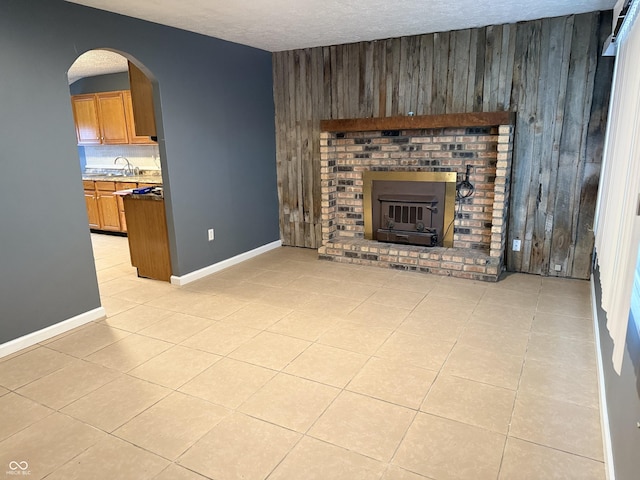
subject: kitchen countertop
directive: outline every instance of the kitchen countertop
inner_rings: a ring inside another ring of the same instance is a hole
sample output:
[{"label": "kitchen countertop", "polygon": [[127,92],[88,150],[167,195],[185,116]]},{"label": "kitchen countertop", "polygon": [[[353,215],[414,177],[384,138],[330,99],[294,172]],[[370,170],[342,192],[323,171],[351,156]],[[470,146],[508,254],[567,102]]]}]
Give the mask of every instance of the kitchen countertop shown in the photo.
[{"label": "kitchen countertop", "polygon": [[129,176],[111,175],[100,175],[92,174],[88,175],[82,174],[82,180],[95,181],[107,181],[132,183],[133,182],[162,185],[162,177],[158,175],[133,175]]},{"label": "kitchen countertop", "polygon": [[160,201],[164,200],[163,196],[162,195],[152,194],[130,194],[128,197],[135,200],[145,200],[156,201]]}]

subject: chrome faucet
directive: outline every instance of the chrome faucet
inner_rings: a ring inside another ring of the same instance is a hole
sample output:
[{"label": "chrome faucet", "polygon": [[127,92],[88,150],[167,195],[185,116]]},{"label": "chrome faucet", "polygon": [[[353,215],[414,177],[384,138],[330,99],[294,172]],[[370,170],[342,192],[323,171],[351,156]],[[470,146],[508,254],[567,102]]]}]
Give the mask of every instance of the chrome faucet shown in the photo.
[{"label": "chrome faucet", "polygon": [[137,174],[139,171],[138,167],[136,167],[132,166],[128,159],[123,156],[119,156],[114,159],[114,165],[117,164],[117,163],[119,159],[123,159],[126,163],[125,167],[124,168],[124,172],[125,176],[129,176]]}]

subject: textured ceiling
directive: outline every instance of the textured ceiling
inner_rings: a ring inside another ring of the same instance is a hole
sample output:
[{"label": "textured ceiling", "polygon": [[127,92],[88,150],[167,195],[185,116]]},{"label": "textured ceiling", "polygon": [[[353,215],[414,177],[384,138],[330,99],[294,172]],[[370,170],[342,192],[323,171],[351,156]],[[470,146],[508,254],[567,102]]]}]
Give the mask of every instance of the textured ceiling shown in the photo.
[{"label": "textured ceiling", "polygon": [[93,76],[128,71],[127,59],[119,54],[104,50],[94,50],[85,53],[78,58],[71,67],[68,72],[69,84],[70,84],[83,77]]},{"label": "textured ceiling", "polygon": [[175,27],[270,51],[278,51],[355,42],[476,27],[600,10],[612,9],[616,0],[539,0],[533,1],[511,0],[253,0],[239,3],[223,0],[66,0],[71,2]]}]

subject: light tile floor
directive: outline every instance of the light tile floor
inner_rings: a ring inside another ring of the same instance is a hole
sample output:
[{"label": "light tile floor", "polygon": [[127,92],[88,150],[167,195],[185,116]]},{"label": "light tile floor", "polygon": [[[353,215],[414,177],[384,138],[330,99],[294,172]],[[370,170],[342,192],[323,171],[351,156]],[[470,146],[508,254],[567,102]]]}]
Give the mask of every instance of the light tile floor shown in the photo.
[{"label": "light tile floor", "polygon": [[28,462],[31,479],[332,479],[447,479],[498,480],[605,479],[588,282],[515,274],[493,284],[319,261],[311,249],[281,248],[181,288],[137,277],[129,263],[126,238],[92,235],[102,302],[109,317],[0,360],[0,472],[12,462]]}]

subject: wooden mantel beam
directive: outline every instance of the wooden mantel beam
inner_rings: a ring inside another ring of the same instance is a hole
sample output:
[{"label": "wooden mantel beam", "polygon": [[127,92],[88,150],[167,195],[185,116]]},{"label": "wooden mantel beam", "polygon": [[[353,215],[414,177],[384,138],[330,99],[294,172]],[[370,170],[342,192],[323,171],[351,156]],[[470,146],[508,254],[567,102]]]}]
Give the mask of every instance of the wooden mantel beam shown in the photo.
[{"label": "wooden mantel beam", "polygon": [[514,125],[516,115],[512,112],[475,112],[473,113],[463,113],[432,115],[365,118],[322,120],[320,124],[321,131],[328,132],[344,132],[367,131],[396,130],[421,129],[455,127],[473,127],[507,125]]}]

